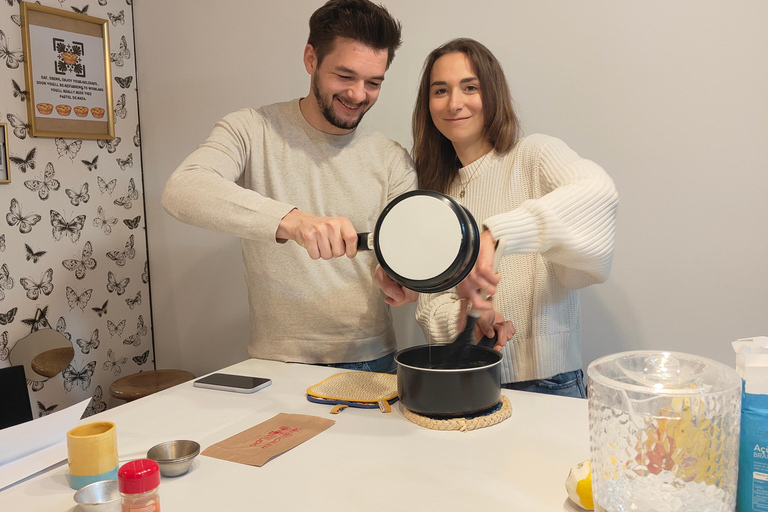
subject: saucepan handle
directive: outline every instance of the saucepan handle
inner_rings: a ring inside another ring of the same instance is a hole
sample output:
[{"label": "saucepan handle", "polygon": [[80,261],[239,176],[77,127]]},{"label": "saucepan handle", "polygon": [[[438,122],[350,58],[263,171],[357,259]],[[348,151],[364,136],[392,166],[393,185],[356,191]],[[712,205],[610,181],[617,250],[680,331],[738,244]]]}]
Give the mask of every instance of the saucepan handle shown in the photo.
[{"label": "saucepan handle", "polygon": [[374,250],[374,238],[373,233],[357,233],[358,238],[357,245],[357,251],[368,250]]}]

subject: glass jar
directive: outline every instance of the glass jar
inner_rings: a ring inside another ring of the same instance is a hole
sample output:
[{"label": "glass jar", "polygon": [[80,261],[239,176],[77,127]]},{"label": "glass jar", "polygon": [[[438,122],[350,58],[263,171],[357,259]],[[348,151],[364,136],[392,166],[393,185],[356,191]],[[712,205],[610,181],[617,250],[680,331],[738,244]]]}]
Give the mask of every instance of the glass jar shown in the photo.
[{"label": "glass jar", "polygon": [[118,474],[118,480],[121,496],[122,512],[160,512],[159,488],[160,482],[159,466],[156,462],[148,459],[139,459],[127,463],[120,467]]},{"label": "glass jar", "polygon": [[741,400],[741,380],[735,370],[719,362],[683,353],[650,351],[616,353],[596,360],[588,366],[590,441],[593,493],[596,511],[622,512],[632,510],[666,512],[731,512],[735,509]]}]

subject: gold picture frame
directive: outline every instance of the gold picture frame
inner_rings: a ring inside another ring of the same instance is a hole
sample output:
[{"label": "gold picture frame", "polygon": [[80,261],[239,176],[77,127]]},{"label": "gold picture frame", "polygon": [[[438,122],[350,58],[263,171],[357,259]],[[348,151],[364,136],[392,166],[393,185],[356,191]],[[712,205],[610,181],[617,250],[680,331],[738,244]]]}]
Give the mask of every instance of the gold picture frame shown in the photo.
[{"label": "gold picture frame", "polygon": [[10,172],[10,155],[8,147],[9,141],[7,123],[0,123],[0,184],[5,184],[10,183],[11,179]]},{"label": "gold picture frame", "polygon": [[22,38],[24,57],[26,87],[28,94],[27,106],[30,135],[34,137],[50,137],[94,139],[115,139],[115,128],[112,98],[108,20],[21,1]]}]

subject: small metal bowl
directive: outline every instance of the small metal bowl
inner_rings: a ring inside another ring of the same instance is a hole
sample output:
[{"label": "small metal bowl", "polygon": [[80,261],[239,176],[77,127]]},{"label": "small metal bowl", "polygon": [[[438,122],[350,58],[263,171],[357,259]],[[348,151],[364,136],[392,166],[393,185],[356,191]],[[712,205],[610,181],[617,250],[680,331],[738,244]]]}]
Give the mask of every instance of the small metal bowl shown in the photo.
[{"label": "small metal bowl", "polygon": [[198,442],[187,440],[175,440],[162,443],[154,446],[147,453],[147,458],[155,461],[159,466],[161,475],[167,477],[175,477],[185,474],[190,468],[194,459],[200,452],[200,446]]},{"label": "small metal bowl", "polygon": [[121,498],[117,480],[104,480],[87,485],[83,487],[74,494],[74,500],[83,512],[120,512],[121,506]]}]

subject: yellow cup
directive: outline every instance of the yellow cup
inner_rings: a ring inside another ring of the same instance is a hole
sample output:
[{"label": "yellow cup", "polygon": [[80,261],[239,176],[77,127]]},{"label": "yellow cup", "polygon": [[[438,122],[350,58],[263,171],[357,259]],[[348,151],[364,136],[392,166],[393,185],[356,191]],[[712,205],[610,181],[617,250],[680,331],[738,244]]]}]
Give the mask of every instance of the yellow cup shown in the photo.
[{"label": "yellow cup", "polygon": [[118,463],[116,428],[114,422],[102,421],[81,425],[69,431],[67,435],[68,461],[71,487],[77,490],[91,483],[103,480],[117,479]]}]

